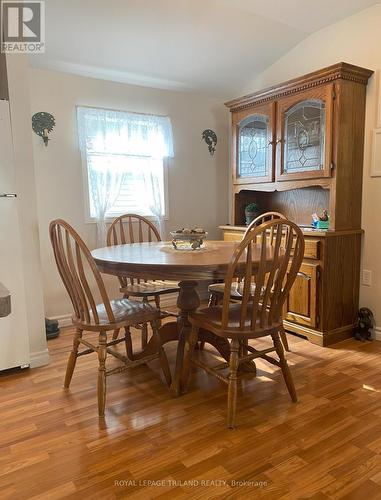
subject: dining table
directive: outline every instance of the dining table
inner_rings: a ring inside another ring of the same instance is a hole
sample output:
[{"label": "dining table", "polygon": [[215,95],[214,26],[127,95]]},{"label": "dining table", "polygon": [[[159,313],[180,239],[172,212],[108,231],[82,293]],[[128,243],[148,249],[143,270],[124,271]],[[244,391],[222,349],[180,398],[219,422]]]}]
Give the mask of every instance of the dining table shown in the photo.
[{"label": "dining table", "polygon": [[[99,269],[103,273],[116,276],[124,276],[144,280],[174,280],[179,281],[179,291],[177,299],[177,305],[179,313],[175,321],[165,321],[160,328],[160,337],[163,344],[173,341],[178,341],[175,367],[170,389],[172,395],[176,397],[187,391],[188,385],[184,369],[185,346],[191,329],[189,315],[200,307],[200,299],[197,289],[199,281],[209,280],[213,281],[224,280],[232,257],[240,243],[225,241],[208,241],[200,248],[195,250],[187,249],[175,249],[170,242],[154,242],[132,243],[99,248],[92,251],[92,255]],[[199,333],[199,339],[213,346],[228,363],[230,354],[230,347],[227,340],[203,329]],[[260,261],[260,245],[253,245],[252,252],[252,271],[255,275]],[[152,337],[146,346],[134,359],[152,354],[158,349],[156,343]],[[266,265],[270,266],[273,258],[273,248],[269,244],[266,248]],[[237,267],[237,275],[243,274],[246,266],[246,256],[245,251],[240,258],[242,265]],[[255,363],[251,361],[245,370],[255,372]]]}]

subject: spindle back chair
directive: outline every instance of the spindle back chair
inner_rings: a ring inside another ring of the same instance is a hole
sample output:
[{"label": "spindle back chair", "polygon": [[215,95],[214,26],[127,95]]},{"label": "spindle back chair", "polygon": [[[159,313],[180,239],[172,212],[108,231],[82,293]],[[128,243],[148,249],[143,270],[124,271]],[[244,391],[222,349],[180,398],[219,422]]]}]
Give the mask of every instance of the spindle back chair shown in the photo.
[{"label": "spindle back chair", "polygon": [[[219,336],[231,339],[230,372],[229,378],[224,378],[212,368],[197,360],[196,364],[215,374],[229,384],[228,411],[228,427],[234,426],[236,408],[237,370],[238,364],[261,357],[281,367],[292,400],[296,402],[296,393],[279,336],[279,331],[282,325],[282,308],[298,273],[304,254],[304,237],[299,227],[290,221],[278,218],[264,223],[248,232],[235,251],[230,262],[226,278],[222,305],[209,307],[190,314],[190,320],[192,327],[187,351],[192,354],[198,338],[199,327],[208,330]],[[264,336],[271,336],[274,344],[273,348],[258,351],[246,343],[250,339],[256,339]],[[243,282],[242,301],[231,304],[230,289],[236,276],[241,277]],[[261,258],[258,267],[254,270],[252,258],[253,245],[259,246]],[[266,234],[273,232],[274,238],[273,244],[269,246]],[[274,350],[279,357],[279,361],[267,355]],[[189,362],[184,362],[185,369],[189,369]],[[188,375],[184,373],[184,380]]]},{"label": "spindle back chair", "polygon": [[[250,305],[252,305],[252,315],[249,330],[254,333],[258,327],[268,329],[281,320],[282,312],[282,307],[299,270],[301,262],[298,258],[293,258],[289,267],[289,263],[292,249],[299,256],[301,247],[304,242],[303,237],[299,238],[297,234],[300,230],[296,225],[285,219],[279,219],[267,222],[247,233],[232,258],[225,280],[226,285],[222,305],[223,312],[221,326],[224,330],[230,322],[230,288],[236,276],[240,276],[242,281],[242,294],[240,314],[240,328],[245,329],[247,325],[247,315]],[[261,250],[261,258],[257,274],[253,274],[252,261],[252,245],[259,245]],[[267,256],[270,253],[274,254],[270,270],[267,266]],[[243,272],[239,271],[242,267],[241,256],[245,255],[245,263]],[[272,235],[270,246],[266,237],[269,231]]]},{"label": "spindle back chair", "polygon": [[[246,229],[243,238],[251,231],[265,222],[266,222],[278,219],[287,219],[284,215],[278,212],[271,211],[260,215],[253,220]],[[209,301],[209,306],[217,305],[222,300],[225,290],[225,283],[216,283],[209,285],[208,290],[210,294]],[[230,296],[232,301],[238,301],[242,299],[242,288],[243,286],[242,279],[236,278],[231,285]],[[287,352],[290,350],[286,334],[282,323],[280,334],[282,342]],[[274,242],[274,230],[272,227],[266,235],[267,241],[272,246]],[[252,293],[254,290],[254,286],[252,283]],[[201,349],[205,346],[201,343]]]},{"label": "spindle back chair", "polygon": [[98,307],[95,301],[90,285],[89,280],[85,272],[85,266],[89,268],[93,278],[97,286],[102,302],[102,306],[107,316],[107,320],[110,325],[116,322],[102,277],[94,261],[88,248],[79,235],[68,223],[59,219],[51,222],[50,227],[50,237],[58,270],[72,303],[74,311],[73,322],[77,324],[85,325],[91,329],[100,325],[100,319],[98,313]]},{"label": "spindle back chair", "polygon": [[[247,227],[244,233],[243,238],[251,231],[257,227],[263,224],[263,223],[278,219],[287,219],[284,215],[279,212],[270,211],[260,215],[253,220]],[[268,231],[267,236],[268,241],[272,246],[274,239],[275,231],[273,227]]]},{"label": "spindle back chair", "polygon": [[[287,218],[278,212],[268,212],[261,215],[254,219],[246,229],[244,233],[243,238],[251,231],[265,222],[277,219],[285,219]],[[222,298],[225,290],[225,286],[224,283],[216,283],[211,285],[210,285],[208,289],[210,293],[209,303],[212,307],[212,305],[217,305]],[[231,293],[231,298],[234,300],[239,300],[243,297],[240,292],[240,287],[236,284],[241,282],[241,278],[237,278],[232,282]],[[274,241],[274,230],[270,229],[266,235],[268,243],[272,245]]]},{"label": "spindle back chair", "polygon": [[[160,311],[148,304],[126,299],[110,300],[101,275],[89,250],[77,232],[65,221],[60,218],[50,223],[49,233],[59,274],[68,293],[74,310],[72,319],[75,330],[72,350],[69,356],[66,372],[64,387],[69,388],[76,363],[78,357],[93,352],[97,353],[99,362],[98,373],[98,408],[99,416],[104,416],[106,395],[106,376],[123,371],[132,366],[144,364],[153,359],[160,358],[161,365],[168,384],[170,384],[170,373],[168,363],[162,346],[158,329],[159,325]],[[150,322],[155,340],[155,348],[145,355],[139,355],[139,359],[134,359],[134,355],[131,338],[130,327]],[[123,362],[119,367],[106,371],[106,359],[108,353]],[[107,332],[123,329],[125,333],[124,338],[107,342]],[[99,332],[98,344],[94,344],[83,337],[85,331]],[[126,349],[126,356],[110,347],[124,341]],[[93,294],[93,290],[100,296],[101,302],[97,303]],[[79,344],[83,344],[88,348],[79,353]]]},{"label": "spindle back chair", "polygon": [[[158,230],[152,222],[146,218],[137,214],[128,213],[120,216],[113,221],[108,230],[107,235],[107,245],[111,246],[130,243],[154,242],[161,241],[161,237]],[[158,280],[143,280],[138,278],[123,276],[117,276],[120,283],[120,290],[123,294],[125,298],[132,297],[141,297],[145,303],[152,299],[154,300],[157,308],[160,309],[160,296],[165,294],[176,293],[179,291],[177,283],[168,281]],[[142,348],[146,346],[148,338],[147,324],[142,325]],[[173,314],[161,310],[163,318]],[[115,333],[117,339],[118,332]]]},{"label": "spindle back chair", "polygon": [[[161,237],[157,229],[153,223],[145,217],[135,214],[124,214],[114,219],[107,232],[107,246],[112,246],[133,243],[153,242],[161,241]],[[139,284],[142,280],[130,277],[120,276],[118,278],[122,289],[130,285]]]}]

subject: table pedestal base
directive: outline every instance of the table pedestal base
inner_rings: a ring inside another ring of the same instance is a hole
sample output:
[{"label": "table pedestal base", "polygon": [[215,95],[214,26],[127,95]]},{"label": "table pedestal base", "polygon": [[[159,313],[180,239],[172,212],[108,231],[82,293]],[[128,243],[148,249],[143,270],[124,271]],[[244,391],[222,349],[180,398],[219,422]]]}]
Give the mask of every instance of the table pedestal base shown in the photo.
[{"label": "table pedestal base", "polygon": [[[191,330],[191,325],[188,318],[189,314],[197,310],[200,304],[200,299],[196,289],[197,285],[197,281],[181,281],[179,284],[180,289],[177,302],[177,306],[180,312],[177,321],[172,321],[164,323],[160,328],[160,337],[163,345],[172,341],[178,341],[175,369],[170,389],[171,394],[176,398],[186,391],[187,381],[183,379],[183,372],[185,349],[185,345]],[[198,339],[213,346],[224,359],[229,363],[230,353],[230,345],[227,339],[220,337],[205,329],[199,329]],[[133,359],[139,359],[157,351],[156,341],[152,338],[143,351],[135,355]],[[256,368],[254,362],[240,364],[240,370],[246,372],[256,373]]]}]

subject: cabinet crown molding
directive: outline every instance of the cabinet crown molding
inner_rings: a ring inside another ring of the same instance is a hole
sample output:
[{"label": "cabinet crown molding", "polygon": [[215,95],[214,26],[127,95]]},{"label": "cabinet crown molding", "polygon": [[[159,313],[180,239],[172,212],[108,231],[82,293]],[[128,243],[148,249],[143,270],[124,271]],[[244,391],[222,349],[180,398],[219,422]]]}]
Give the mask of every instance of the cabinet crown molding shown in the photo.
[{"label": "cabinet crown molding", "polygon": [[337,80],[347,80],[365,85],[367,84],[368,80],[373,73],[372,70],[367,69],[344,62],[341,62],[336,64],[296,78],[244,96],[224,103],[231,111],[237,111],[245,109],[255,104],[272,100],[289,95],[321,85]]}]

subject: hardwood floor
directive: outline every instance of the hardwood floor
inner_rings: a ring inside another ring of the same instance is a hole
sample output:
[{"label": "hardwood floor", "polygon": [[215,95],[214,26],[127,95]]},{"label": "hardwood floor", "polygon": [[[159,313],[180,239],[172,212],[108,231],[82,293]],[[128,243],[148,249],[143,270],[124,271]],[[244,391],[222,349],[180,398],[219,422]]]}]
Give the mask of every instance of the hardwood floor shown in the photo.
[{"label": "hardwood floor", "polygon": [[[96,380],[96,355],[82,357],[78,361],[70,391],[66,392],[62,389],[65,368],[72,332],[66,329],[59,338],[49,342],[52,360],[50,367],[0,374],[0,498],[4,499],[113,498],[239,498],[293,499],[310,498],[317,500],[342,498],[371,500],[381,497],[381,342],[361,343],[350,340],[329,348],[323,348],[289,335],[292,352],[288,356],[299,397],[298,404],[292,404],[277,368],[259,360],[257,379],[248,374],[239,389],[237,429],[232,431],[225,428],[226,406],[226,385],[195,368],[188,395],[173,400],[162,382],[158,361],[108,378],[106,418],[102,423],[97,416]],[[173,366],[175,350],[174,344],[167,348]]]}]

